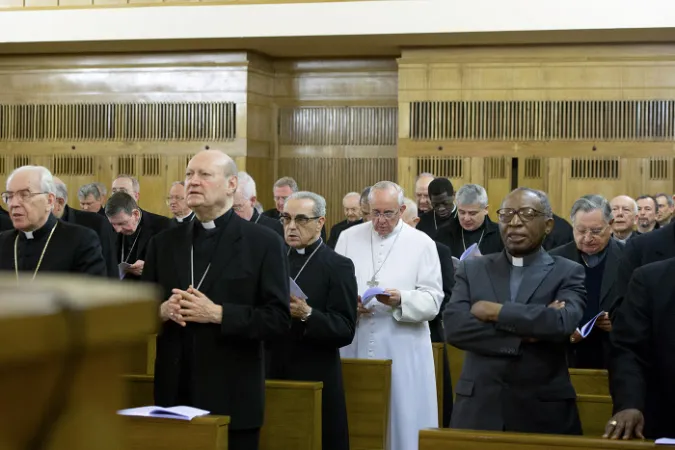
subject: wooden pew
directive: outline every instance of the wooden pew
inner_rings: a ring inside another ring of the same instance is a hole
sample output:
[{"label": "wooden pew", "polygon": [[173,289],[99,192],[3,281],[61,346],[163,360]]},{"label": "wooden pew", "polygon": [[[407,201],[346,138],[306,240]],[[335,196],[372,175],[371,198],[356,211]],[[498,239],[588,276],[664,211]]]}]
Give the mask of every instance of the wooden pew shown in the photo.
[{"label": "wooden pew", "polygon": [[452,382],[453,390],[453,395],[454,397],[455,388],[456,384],[460,377],[462,370],[464,358],[464,351],[457,348],[447,343],[446,347],[447,355],[449,359],[449,363]]},{"label": "wooden pew", "polygon": [[602,395],[595,395],[577,394],[577,405],[582,426],[584,436],[590,436],[597,437],[602,436],[607,422],[612,416],[612,412],[613,406],[611,397]]},{"label": "wooden pew", "polygon": [[[267,380],[266,388],[265,421],[261,431],[261,450],[284,450],[288,449],[307,450],[320,450],[322,445],[321,438],[321,402],[322,382],[296,382]],[[146,406],[154,404],[153,397],[153,385],[154,377],[150,375],[123,375],[127,386],[128,398],[128,407]]]},{"label": "wooden pew", "polygon": [[124,450],[228,450],[228,426],[230,421],[229,417],[219,416],[213,416],[197,417],[191,421],[187,421],[171,419],[123,416],[123,427],[125,438]]},{"label": "wooden pew", "polygon": [[606,370],[576,369],[569,369],[571,380],[577,394],[592,395],[610,395],[609,388],[608,374]]},{"label": "wooden pew", "polygon": [[347,408],[350,444],[351,450],[384,450],[386,446],[386,440],[389,416],[391,381],[391,360],[342,359],[343,378]]},{"label": "wooden pew", "polygon": [[443,386],[443,366],[442,353],[445,349],[445,345],[441,343],[432,343],[434,363],[436,384],[437,396],[438,420],[439,426],[442,426],[443,420],[443,397],[444,393]]},{"label": "wooden pew", "polygon": [[547,450],[551,449],[560,450],[636,450],[653,449],[656,445],[652,442],[610,440],[573,436],[531,434],[463,430],[441,429],[437,430],[420,430],[419,450],[532,450],[536,449]]}]

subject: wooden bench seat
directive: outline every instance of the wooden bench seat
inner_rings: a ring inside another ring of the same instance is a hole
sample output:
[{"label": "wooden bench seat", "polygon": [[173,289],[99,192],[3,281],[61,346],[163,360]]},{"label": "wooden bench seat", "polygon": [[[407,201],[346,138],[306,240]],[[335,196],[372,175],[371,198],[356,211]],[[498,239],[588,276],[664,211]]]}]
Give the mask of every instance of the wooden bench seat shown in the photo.
[{"label": "wooden bench seat", "polygon": [[228,450],[228,426],[230,421],[229,417],[219,416],[212,416],[198,417],[190,421],[172,419],[123,416],[124,450]]}]

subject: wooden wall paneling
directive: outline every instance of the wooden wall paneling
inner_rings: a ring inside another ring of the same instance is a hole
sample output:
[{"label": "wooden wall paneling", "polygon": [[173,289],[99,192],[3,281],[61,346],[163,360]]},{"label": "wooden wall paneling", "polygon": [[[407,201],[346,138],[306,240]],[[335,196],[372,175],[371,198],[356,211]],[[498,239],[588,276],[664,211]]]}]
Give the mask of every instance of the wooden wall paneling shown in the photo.
[{"label": "wooden wall paneling", "polygon": [[98,158],[94,155],[70,154],[54,154],[48,167],[51,171],[53,175],[61,179],[66,185],[68,189],[68,205],[79,210],[79,201],[77,195],[80,186],[96,181],[100,179]]},{"label": "wooden wall paneling", "polygon": [[563,163],[564,176],[567,180],[567,185],[563,194],[562,211],[567,212],[567,217],[574,202],[581,196],[592,193],[601,195],[609,199],[625,191],[627,183],[627,177],[625,173],[626,163],[622,162],[620,157],[587,157],[583,158],[564,158]]},{"label": "wooden wall paneling", "polygon": [[274,207],[273,192],[273,184],[275,180],[273,162],[272,158],[264,157],[262,158],[247,156],[246,163],[247,172],[254,180],[256,184],[257,199],[263,206],[265,210]]},{"label": "wooden wall paneling", "polygon": [[492,157],[485,159],[485,176],[486,182],[483,186],[486,190],[488,195],[489,211],[490,218],[494,221],[497,221],[496,212],[505,196],[511,191],[512,173],[511,157]]},{"label": "wooden wall paneling", "polygon": [[540,190],[547,191],[547,179],[546,175],[548,171],[547,167],[548,163],[548,158],[535,156],[533,157],[520,157],[518,163],[518,185]]},{"label": "wooden wall paneling", "polygon": [[653,157],[642,159],[644,187],[639,194],[649,194],[654,195],[658,193],[666,193],[672,196],[674,192],[673,187],[673,157]]},{"label": "wooden wall paneling", "polygon": [[415,200],[415,182],[418,174],[417,163],[417,158],[398,157],[398,183],[403,189],[406,197]]}]

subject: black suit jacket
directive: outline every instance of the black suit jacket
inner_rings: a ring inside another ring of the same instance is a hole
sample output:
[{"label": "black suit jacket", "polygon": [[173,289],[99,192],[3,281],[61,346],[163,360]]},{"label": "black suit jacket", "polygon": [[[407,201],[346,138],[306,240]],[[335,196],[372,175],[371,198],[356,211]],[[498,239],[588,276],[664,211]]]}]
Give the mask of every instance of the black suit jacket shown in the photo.
[{"label": "black suit jacket", "polygon": [[[511,302],[510,287],[511,265],[504,252],[465,260],[458,266],[452,297],[445,309],[443,317],[447,342],[466,351],[461,375],[455,386],[456,399],[450,426],[454,428],[556,434],[581,434],[581,426],[576,405],[576,394],[570,380],[567,361],[567,343],[582,317],[585,305],[584,268],[578,264],[560,257],[549,255],[542,251],[539,265],[531,269],[520,285],[515,301]],[[479,299],[503,304],[496,323],[479,321],[469,310]],[[557,310],[547,306],[555,300],[565,301],[565,308]],[[529,343],[526,338],[535,338],[537,342]]]},{"label": "black suit jacket", "polygon": [[[279,223],[280,215],[279,211],[275,208],[264,211],[260,216],[266,217]],[[321,237],[325,243],[326,241],[326,236],[325,225],[321,231]],[[284,238],[283,227],[282,225],[281,233],[282,239]],[[257,214],[256,210],[253,215]],[[269,226],[271,225],[266,225]]]},{"label": "black suit jacket", "polygon": [[[459,258],[466,249],[464,247],[464,242],[462,238],[462,228],[459,220],[453,220],[437,229],[435,240],[442,243],[448,247],[454,257]],[[497,224],[493,222],[486,215],[485,220],[485,225],[483,235],[480,240],[479,249],[482,255],[501,252],[504,248],[499,229]]]},{"label": "black suit jacket", "polygon": [[[100,240],[92,230],[75,224],[59,221],[45,254],[37,276],[44,272],[54,272],[86,274],[105,277],[107,273],[105,262],[102,255]],[[13,229],[0,233],[0,270],[7,271],[14,271],[14,244],[17,234],[21,232]],[[22,278],[26,281],[30,279],[31,274],[25,273]]]},{"label": "black suit jacket", "polygon": [[9,216],[8,212],[6,211],[1,207],[0,208],[0,232],[13,229],[13,224],[10,217]]},{"label": "black suit jacket", "polygon": [[255,208],[253,214],[250,220],[253,223],[264,226],[272,230],[278,234],[283,240],[285,239],[283,226],[277,218],[276,220],[264,215],[259,214]]},{"label": "black suit jacket", "polygon": [[330,248],[334,249],[338,241],[340,234],[347,229],[353,226],[363,223],[363,219],[361,219],[351,222],[345,220],[338,223],[333,226],[330,231],[330,235],[328,240],[326,243]]},{"label": "black suit jacket", "polygon": [[117,253],[115,233],[108,219],[96,213],[81,211],[71,208],[66,205],[61,219],[66,222],[76,224],[92,230],[98,235],[101,244],[102,254],[106,264],[107,273],[109,278],[119,279],[119,272],[117,266]]},{"label": "black suit jacket", "polygon": [[610,384],[615,412],[633,408],[642,411],[645,417],[644,436],[648,439],[654,439],[666,436],[675,436],[675,423],[672,419],[672,406],[675,402],[675,357],[675,329],[674,325],[675,311],[675,258],[648,264],[635,270],[624,300],[616,310],[611,334],[612,348],[609,372]]},{"label": "black suit jacket", "polygon": [[542,247],[548,251],[574,241],[572,226],[563,218],[554,214],[553,216],[554,222],[554,227],[552,231],[544,240]]},{"label": "black suit jacket", "polygon": [[451,251],[446,245],[436,242],[436,245],[439,257],[441,269],[442,281],[444,296],[438,315],[432,320],[429,323],[431,338],[432,342],[439,343],[445,343],[445,338],[443,330],[442,316],[444,309],[451,297],[455,281],[455,274]]},{"label": "black suit jacket", "polygon": [[[618,298],[614,305],[616,309],[621,303],[628,288],[629,283],[634,271],[638,268],[647,264],[675,257],[675,222],[666,226],[648,233],[637,236],[628,240],[624,246],[623,255],[619,268],[617,283]],[[611,316],[614,311],[610,311]]]},{"label": "black suit jacket", "polygon": [[[146,250],[151,238],[165,230],[171,228],[171,220],[167,217],[151,213],[147,211],[141,210],[141,221],[138,226],[141,228],[136,245],[136,250],[137,260],[141,260],[145,261]],[[123,235],[118,233],[116,239],[116,260],[118,265],[121,261],[121,251],[123,243]],[[124,276],[124,280],[130,280],[137,281],[142,278],[128,273]],[[128,260],[127,263],[132,264],[136,262]]]},{"label": "black suit jacket", "polygon": [[170,227],[174,227],[188,223],[194,220],[195,218],[195,213],[191,212],[188,216],[184,218],[182,222],[180,222],[174,217],[170,219]]},{"label": "black suit jacket", "polygon": [[[231,416],[231,429],[247,429],[260,427],[263,423],[265,386],[262,341],[276,339],[286,334],[290,326],[290,309],[289,278],[286,252],[283,244],[273,232],[244,220],[232,213],[220,238],[211,267],[200,289],[213,302],[222,306],[222,324],[189,324],[184,328],[171,321],[162,323],[157,342],[157,355],[155,365],[155,400],[157,405],[166,406],[177,405],[181,366],[189,366],[192,375],[190,389],[195,407],[205,409],[214,414]],[[191,281],[191,269],[190,258],[194,226],[202,226],[196,220],[183,226],[173,228],[154,237],[148,246],[142,280],[159,284],[163,290],[162,301],[168,299],[173,288],[187,289]],[[194,344],[192,358],[183,359],[182,343],[188,332]]]},{"label": "black suit jacket", "polygon": [[270,361],[269,378],[303,381],[320,381],[324,383],[322,394],[322,418],[323,450],[349,450],[349,440],[346,407],[339,348],[351,344],[355,333],[358,292],[354,266],[351,260],[336,253],[325,245],[321,245],[295,281],[308,297],[307,302],[312,309],[312,313],[305,323],[293,318],[291,328],[285,338],[269,342]]}]

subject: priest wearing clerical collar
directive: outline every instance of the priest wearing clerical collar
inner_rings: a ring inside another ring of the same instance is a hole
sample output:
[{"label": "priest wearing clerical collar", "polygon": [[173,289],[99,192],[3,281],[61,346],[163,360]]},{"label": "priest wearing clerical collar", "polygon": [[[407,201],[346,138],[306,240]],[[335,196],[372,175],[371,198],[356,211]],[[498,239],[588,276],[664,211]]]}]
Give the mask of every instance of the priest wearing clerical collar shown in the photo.
[{"label": "priest wearing clerical collar", "polygon": [[585,270],[585,285],[587,293],[587,302],[583,317],[578,326],[580,328],[602,312],[588,335],[584,338],[578,329],[570,338],[569,366],[574,368],[587,369],[607,369],[610,350],[610,333],[612,329],[610,314],[618,298],[617,277],[623,249],[623,245],[611,239],[611,226],[613,219],[610,203],[601,195],[586,195],[577,200],[571,208],[571,217],[575,241],[553,250],[549,254],[563,257],[583,265]]},{"label": "priest wearing clerical collar", "polygon": [[326,243],[329,247],[334,249],[339,237],[340,233],[353,226],[363,223],[360,206],[361,194],[354,192],[350,192],[344,196],[342,201],[345,220],[338,223],[333,226],[330,231],[330,237]]},{"label": "priest wearing clerical collar", "polygon": [[506,251],[464,260],[458,265],[452,297],[445,309],[443,320],[448,343],[466,351],[462,373],[455,386],[455,402],[451,424],[451,428],[554,434],[581,434],[582,430],[576,405],[576,394],[569,377],[567,361],[567,344],[583,315],[586,299],[583,267],[578,263],[556,256],[551,256],[542,249],[542,242],[553,226],[551,206],[545,193],[527,188],[518,188],[506,196],[497,214]]},{"label": "priest wearing clerical collar", "polygon": [[420,220],[417,229],[425,233],[433,239],[436,237],[437,230],[444,225],[450,225],[457,222],[457,208],[454,202],[455,196],[455,191],[451,181],[443,177],[434,178],[429,184],[428,191],[431,206],[430,210],[420,216]]},{"label": "priest wearing clerical collar", "polygon": [[28,283],[46,272],[62,272],[87,274],[101,276],[106,276],[106,264],[102,255],[101,245],[97,236],[92,230],[73,224],[61,222],[51,213],[55,202],[55,185],[52,174],[47,168],[40,166],[23,166],[12,172],[7,180],[6,191],[2,193],[2,200],[8,205],[10,216],[14,229],[0,233],[0,270],[13,272],[19,283]]},{"label": "priest wearing clerical collar", "polygon": [[401,217],[405,209],[403,191],[397,184],[389,181],[380,181],[372,187],[369,194],[371,221],[350,228],[341,233],[335,251],[351,259],[355,266],[359,292],[363,295],[372,287],[385,290],[374,298],[364,298],[358,307],[360,314],[353,342],[340,350],[343,358],[392,359],[391,402],[388,438],[389,450],[417,450],[419,429],[438,427],[438,421],[435,372],[429,322],[438,314],[443,298],[441,269],[436,245],[429,237],[405,224]]},{"label": "priest wearing clerical collar", "polygon": [[106,204],[106,214],[110,223],[117,234],[116,248],[117,252],[117,260],[120,279],[135,281],[139,281],[144,267],[145,255],[149,241],[153,236],[170,227],[170,220],[166,217],[157,215],[141,209],[131,195],[127,194],[124,189],[113,194]]},{"label": "priest wearing clerical collar", "polygon": [[184,181],[176,181],[173,182],[166,199],[166,203],[170,210],[173,216],[171,220],[171,225],[175,226],[192,221],[194,218],[194,213],[187,205],[185,198],[185,186]]},{"label": "priest wearing clerical collar", "polygon": [[116,258],[116,243],[115,234],[108,220],[95,212],[79,211],[68,206],[68,190],[66,184],[57,177],[53,177],[55,185],[55,201],[53,209],[53,213],[57,218],[69,223],[73,223],[93,230],[98,235],[101,245],[102,253],[106,264],[108,276],[110,278],[118,279],[119,275]]},{"label": "priest wearing clerical collar", "polygon": [[248,173],[241,171],[238,174],[238,186],[234,196],[233,211],[243,219],[262,226],[269,228],[277,233],[283,240],[284,236],[283,226],[278,219],[273,219],[265,215],[259,213],[255,207],[257,200],[257,193],[255,181]]},{"label": "priest wearing clerical collar", "polygon": [[78,190],[78,200],[80,205],[80,209],[84,211],[96,213],[105,217],[105,210],[103,205],[105,204],[104,198],[99,186],[100,183],[91,183],[81,186]]},{"label": "priest wearing clerical collar", "polygon": [[269,357],[268,378],[275,379],[323,382],[322,397],[322,450],[350,450],[346,408],[339,348],[351,343],[355,332],[358,296],[354,265],[351,260],[336,253],[324,243],[319,234],[325,221],[326,203],[324,198],[312,192],[295,192],[287,199],[281,217],[285,232],[285,239],[288,246],[288,259],[291,278],[305,295],[298,297],[299,292],[291,293],[290,302],[292,325],[286,336],[269,343]]},{"label": "priest wearing clerical collar", "polygon": [[237,186],[237,169],[233,159],[218,150],[207,150],[194,155],[187,166],[185,183],[187,204],[196,214],[195,220],[182,226],[172,228],[154,237],[149,244],[142,279],[160,285],[163,293],[159,314],[162,322],[157,341],[157,354],[155,364],[155,403],[162,406],[186,405],[208,410],[211,414],[230,416],[228,443],[229,450],[257,450],[264,413],[264,382],[263,341],[273,341],[287,334],[291,324],[288,262],[284,243],[273,231],[242,219],[232,211],[233,199]]}]

